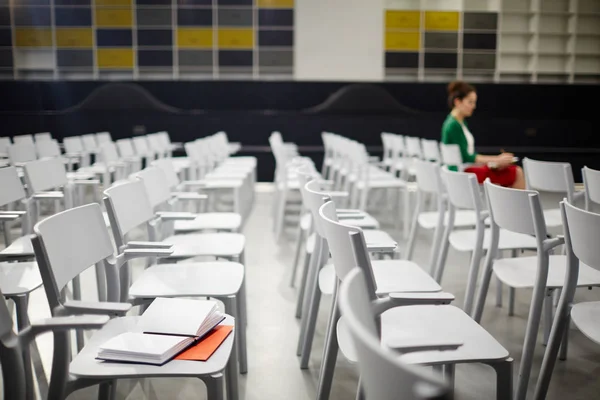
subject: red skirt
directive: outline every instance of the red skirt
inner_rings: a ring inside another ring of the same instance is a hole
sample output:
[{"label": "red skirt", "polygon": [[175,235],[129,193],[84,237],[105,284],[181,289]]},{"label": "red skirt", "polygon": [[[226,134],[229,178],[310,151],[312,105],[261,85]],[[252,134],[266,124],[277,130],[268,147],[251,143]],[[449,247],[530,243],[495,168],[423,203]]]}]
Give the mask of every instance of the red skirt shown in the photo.
[{"label": "red skirt", "polygon": [[477,177],[479,183],[481,184],[488,178],[490,178],[490,181],[495,184],[506,187],[511,187],[514,183],[516,179],[517,169],[516,165],[511,165],[501,169],[494,169],[490,168],[486,165],[479,165],[477,166],[468,167],[463,171],[467,172],[474,173]]}]

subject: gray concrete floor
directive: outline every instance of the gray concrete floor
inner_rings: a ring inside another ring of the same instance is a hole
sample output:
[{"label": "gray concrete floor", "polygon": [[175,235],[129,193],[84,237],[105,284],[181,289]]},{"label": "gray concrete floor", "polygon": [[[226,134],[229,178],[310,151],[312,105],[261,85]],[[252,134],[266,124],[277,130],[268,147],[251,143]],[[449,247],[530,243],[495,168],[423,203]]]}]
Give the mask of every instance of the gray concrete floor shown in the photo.
[{"label": "gray concrete floor", "polygon": [[[284,236],[276,242],[271,227],[272,194],[264,191],[257,194],[255,207],[244,230],[247,240],[246,254],[248,305],[248,343],[249,373],[240,379],[241,399],[253,400],[278,399],[301,400],[314,399],[318,377],[327,316],[329,312],[331,298],[326,296],[322,300],[309,370],[301,370],[295,353],[298,337],[299,320],[294,317],[297,289],[289,286],[296,228],[292,217]],[[571,327],[569,359],[556,364],[548,399],[587,399],[600,397],[600,348]],[[485,310],[482,325],[507,348],[515,360],[514,369],[516,381],[531,293],[528,289],[517,291],[516,297],[515,316],[507,316],[507,290],[504,297],[505,305],[501,308],[495,307],[494,284],[492,283]],[[118,399],[204,399],[206,395],[202,382],[194,379],[153,379],[140,382],[124,381],[119,383]],[[478,364],[456,366],[456,399],[495,399],[495,377],[491,368]],[[456,296],[455,305],[461,307],[463,300],[469,256],[450,249],[442,287]],[[331,400],[354,399],[357,382],[355,368],[340,355],[333,384]],[[30,319],[44,318],[50,315],[44,292],[41,288],[32,294],[30,304]],[[414,260],[422,265],[427,264],[432,232],[423,231],[419,233]],[[50,372],[52,345],[51,335],[47,334],[36,339],[46,373]],[[96,300],[94,270],[88,270],[82,278],[84,300]],[[538,343],[529,389],[532,395],[545,347]],[[403,248],[404,244],[400,233],[387,223],[390,218],[383,212],[376,216]],[[73,394],[68,399],[87,399],[96,397],[96,388],[89,388]],[[584,299],[597,300],[599,289],[591,290],[578,290],[576,301]],[[558,198],[547,199],[552,206]]]}]

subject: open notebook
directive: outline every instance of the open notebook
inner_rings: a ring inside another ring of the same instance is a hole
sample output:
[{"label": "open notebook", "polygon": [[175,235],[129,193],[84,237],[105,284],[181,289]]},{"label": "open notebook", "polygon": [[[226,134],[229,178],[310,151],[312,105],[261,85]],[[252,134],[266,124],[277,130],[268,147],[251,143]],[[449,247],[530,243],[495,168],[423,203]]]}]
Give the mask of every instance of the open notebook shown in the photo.
[{"label": "open notebook", "polygon": [[161,365],[170,360],[193,343],[201,339],[225,318],[224,314],[218,311],[216,301],[170,298],[156,298],[139,319],[135,331],[123,333],[110,339],[99,347],[97,359],[103,360]]}]

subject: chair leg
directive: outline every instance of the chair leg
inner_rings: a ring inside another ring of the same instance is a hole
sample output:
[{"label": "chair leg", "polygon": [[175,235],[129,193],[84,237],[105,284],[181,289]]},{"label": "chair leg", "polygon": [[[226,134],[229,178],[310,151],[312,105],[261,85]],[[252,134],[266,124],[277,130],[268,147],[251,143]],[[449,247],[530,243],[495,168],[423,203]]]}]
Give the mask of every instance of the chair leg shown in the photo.
[{"label": "chair leg", "polygon": [[340,313],[338,305],[338,287],[339,283],[336,278],[335,287],[332,300],[332,306],[330,314],[329,322],[325,339],[324,349],[320,373],[316,400],[325,400],[329,399],[334,375],[338,351],[337,330],[337,324],[340,317]]},{"label": "chair leg", "polygon": [[[32,364],[30,346],[23,346],[22,349],[25,377],[26,391],[26,400],[31,400],[35,399],[34,386],[34,381]],[[25,296],[12,297],[15,305],[17,324],[17,328],[20,332],[30,326],[30,322],[28,316],[28,297]]]},{"label": "chair leg", "polygon": [[308,288],[310,291],[311,296],[309,298],[309,306],[306,310],[306,318],[303,318],[305,321],[303,338],[301,348],[301,359],[300,363],[301,369],[306,369],[308,366],[316,325],[321,296],[321,292],[318,283],[319,269],[315,268],[311,277],[312,279],[307,282]]},{"label": "chair leg", "polygon": [[512,287],[509,287],[509,291],[508,308],[508,315],[510,316],[514,316],[515,297],[516,293],[516,289]]},{"label": "chair leg", "polygon": [[302,315],[302,312],[306,288],[307,276],[310,269],[310,266],[312,262],[315,253],[314,251],[310,254],[305,252],[304,257],[304,262],[301,279],[301,284],[300,289],[298,294],[296,312],[295,317],[299,319]]},{"label": "chair leg", "polygon": [[[73,295],[73,300],[81,300],[81,286],[80,277],[76,276],[72,281]],[[76,335],[76,345],[78,353],[83,349],[85,343],[84,334],[83,330],[79,329],[75,331]]]},{"label": "chair leg", "polygon": [[570,326],[570,315],[569,313],[566,317],[565,328],[562,339],[559,356],[559,359],[563,361],[567,359],[568,347],[569,336]]},{"label": "chair leg", "polygon": [[246,329],[247,322],[244,310],[245,308],[245,295],[244,282],[240,290],[235,298],[236,302],[237,309],[239,310],[237,319],[236,324],[239,328],[237,330],[238,338],[237,342],[239,345],[239,374],[246,374],[248,370],[247,363],[247,352]]},{"label": "chair leg", "polygon": [[220,373],[203,379],[207,389],[207,399],[225,400],[224,395],[223,387],[224,381],[224,377],[222,373]]},{"label": "chair leg", "polygon": [[490,364],[494,369],[496,373],[497,378],[496,393],[496,400],[513,400],[513,359],[509,357],[509,358],[503,361],[496,363]]},{"label": "chair leg", "polygon": [[300,227],[299,227],[297,236],[295,253],[290,281],[290,287],[294,287],[295,280],[301,251],[304,241],[305,231]]},{"label": "chair leg", "polygon": [[497,278],[496,279],[496,307],[502,308],[503,287],[503,283]]},{"label": "chair leg", "polygon": [[543,346],[547,345],[552,325],[553,319],[553,289],[547,289],[543,304],[543,334],[544,332],[543,341]]},{"label": "chair leg", "polygon": [[275,237],[276,241],[279,241],[285,224],[285,209],[287,198],[287,194],[285,191],[280,195],[279,202],[277,205],[277,215],[275,229]]},{"label": "chair leg", "polygon": [[365,400],[365,397],[364,388],[362,384],[362,380],[360,376],[358,382],[356,397],[356,400]]},{"label": "chair leg", "polygon": [[484,269],[484,271],[481,279],[480,284],[479,292],[477,297],[477,301],[473,310],[472,317],[476,322],[480,323],[485,303],[489,288],[490,282],[493,272],[492,261],[488,255]]},{"label": "chair leg", "polygon": [[[228,400],[239,400],[238,367],[238,346],[236,342],[232,347],[231,354],[226,367],[226,373],[227,395]],[[235,332],[235,340],[237,343],[240,329],[240,324],[236,317],[237,316],[236,307],[236,302],[234,297],[229,297],[224,300],[226,307],[231,315],[236,319],[235,324],[236,327]]]}]

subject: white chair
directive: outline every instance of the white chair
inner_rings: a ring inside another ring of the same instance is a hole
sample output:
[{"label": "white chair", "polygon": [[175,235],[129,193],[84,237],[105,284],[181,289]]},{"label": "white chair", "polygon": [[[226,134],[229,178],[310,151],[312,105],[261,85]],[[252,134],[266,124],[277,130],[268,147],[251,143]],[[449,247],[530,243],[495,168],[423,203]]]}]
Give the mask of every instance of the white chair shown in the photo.
[{"label": "white chair", "polygon": [[[532,288],[533,290],[519,372],[519,377],[515,391],[515,399],[520,400],[525,399],[541,317],[544,313],[544,343],[547,342],[552,321],[552,292],[563,287],[567,259],[565,255],[552,255],[552,249],[565,243],[562,237],[548,238],[545,221],[538,192],[534,191],[506,188],[493,184],[487,179],[484,185],[489,208],[491,224],[491,237],[490,246],[484,264],[484,272],[481,279],[479,291],[473,314],[474,320],[480,323],[492,273],[502,283],[511,288]],[[500,228],[511,231],[534,236],[537,243],[537,252],[536,256],[496,259],[500,235]],[[600,271],[581,265],[577,287],[600,287]]]},{"label": "white chair", "polygon": [[[373,309],[379,320],[382,345],[401,349],[406,346],[428,344],[435,348],[441,344],[452,344],[443,351],[428,351],[409,353],[401,356],[404,361],[411,364],[431,365],[437,368],[444,366],[447,378],[453,384],[455,364],[468,363],[485,363],[496,370],[496,399],[511,399],[512,365],[513,360],[505,348],[481,326],[460,309],[448,304],[455,298],[451,294],[440,292],[427,293],[419,292],[387,292],[381,285],[388,285],[386,281],[380,283],[376,280],[363,233],[360,229],[353,232],[346,230],[345,236],[338,233],[330,248],[339,279],[343,285],[350,272],[357,266],[363,270],[367,281],[368,297],[375,301]],[[344,317],[341,316],[336,326],[330,325],[330,334],[337,334],[339,349],[346,358],[352,362],[356,362],[357,358]],[[329,227],[342,227],[331,218],[331,205],[326,203],[320,210],[319,215],[329,220]]]},{"label": "white chair", "polygon": [[[566,194],[567,199],[574,204],[584,197],[584,192],[576,192],[572,170],[570,163],[562,162],[554,162],[534,160],[529,158],[523,158],[523,167],[526,183],[527,190],[534,190],[544,192],[549,192]],[[544,219],[548,228],[561,227],[562,223],[560,214],[560,210],[557,206],[556,208],[543,209]]]},{"label": "white chair", "polygon": [[585,199],[585,209],[592,212],[593,204],[600,204],[600,171],[592,169],[586,166],[582,167],[582,178],[584,187]]},{"label": "white chair", "polygon": [[6,158],[8,157],[8,153],[7,149],[12,143],[11,138],[9,137],[0,137],[0,158]]},{"label": "white chair", "polygon": [[30,161],[36,160],[37,156],[35,146],[33,143],[18,143],[10,145],[7,149],[10,164],[19,167],[23,164]]},{"label": "white chair", "polygon": [[115,142],[121,160],[125,161],[129,165],[128,172],[132,173],[140,171],[142,167],[142,158],[137,155],[134,149],[133,144],[131,139],[126,138],[124,139],[120,139]]},{"label": "white chair", "polygon": [[[460,252],[467,252],[471,254],[471,261],[469,270],[463,310],[471,315],[474,300],[475,290],[479,273],[479,268],[483,254],[490,249],[491,233],[490,227],[486,229],[485,222],[489,214],[484,208],[480,190],[475,174],[450,171],[444,166],[441,170],[441,175],[448,197],[448,221],[440,246],[439,256],[436,261],[434,277],[438,283],[442,282],[446,261],[446,257],[449,246]],[[499,233],[499,239],[496,251],[510,251],[515,252],[522,249],[537,250],[537,240],[530,235],[501,229]],[[476,224],[475,229],[466,229],[454,230],[457,209],[472,210],[476,217]],[[509,315],[513,315],[514,301],[514,289],[511,289],[511,294],[509,302]]]},{"label": "white chair", "polygon": [[441,157],[439,141],[427,139],[422,138],[421,140],[422,156],[424,160],[436,162],[441,162]]},{"label": "white chair", "polygon": [[372,305],[363,271],[356,268],[349,272],[339,290],[339,307],[349,334],[352,345],[355,349],[360,379],[359,389],[366,399],[377,400],[449,400],[453,398],[451,387],[440,375],[432,373],[425,368],[416,367],[402,361],[401,354],[423,351],[443,350],[461,345],[450,340],[433,343],[423,340],[397,342],[387,346],[381,346],[376,318],[372,310]]},{"label": "white chair", "polygon": [[40,141],[46,141],[53,140],[52,136],[50,132],[41,132],[33,134],[34,140],[36,143]]},{"label": "white chair", "polygon": [[565,198],[560,204],[563,222],[564,236],[568,260],[563,289],[555,315],[549,340],[545,352],[533,399],[540,400],[545,399],[557,356],[565,360],[568,338],[569,325],[572,321],[582,334],[596,344],[600,344],[600,327],[598,321],[598,315],[600,315],[600,301],[589,301],[574,303],[574,295],[584,268],[591,268],[597,271],[600,270],[600,253],[597,241],[600,236],[600,215],[574,206]]},{"label": "white chair", "polygon": [[111,142],[113,141],[111,136],[110,132],[106,131],[102,131],[104,132],[97,132],[95,135],[97,144],[101,146],[102,145],[105,143]]},{"label": "white chair", "polygon": [[440,147],[441,163],[449,167],[454,167],[458,171],[462,172],[470,164],[463,163],[462,156],[460,151],[460,147],[456,144],[450,144],[440,143]]},{"label": "white chair", "polygon": [[34,145],[34,139],[32,134],[22,134],[24,135],[13,136],[13,143],[16,144],[21,144]]},{"label": "white chair", "polygon": [[[350,239],[350,233],[359,231],[366,241],[366,247],[367,251],[373,251],[373,244],[369,245],[368,231],[339,222],[334,202],[328,201],[316,209],[318,198],[311,202],[316,221],[316,228],[326,241],[325,247],[332,255],[333,263],[327,276],[325,268],[319,273],[320,289],[328,285],[332,287],[332,305],[325,342],[325,349],[318,386],[317,399],[321,400],[329,398],[335,367],[340,337],[336,333],[340,315],[338,309],[338,286],[340,281],[346,273],[345,266],[358,264],[358,260],[354,258],[354,253],[349,251]],[[442,302],[451,302],[454,297],[447,293],[441,294],[441,287],[424,271],[415,263],[403,260],[378,260],[371,263],[373,280],[377,288],[377,295],[382,296],[392,293],[416,293],[421,296],[428,296],[432,299],[443,299]]]},{"label": "white chair", "polygon": [[[50,399],[64,399],[68,394],[85,387],[99,384],[99,398],[107,396],[115,389],[114,385],[120,379],[196,377],[207,383],[208,398],[223,399],[223,372],[227,370],[227,390],[229,399],[238,400],[237,377],[237,352],[234,343],[234,335],[230,335],[205,363],[173,360],[161,366],[98,361],[96,357],[100,346],[108,340],[122,333],[135,330],[138,318],[134,316],[123,316],[132,308],[130,303],[120,302],[119,274],[121,268],[134,258],[165,255],[172,251],[168,248],[150,243],[145,246],[122,248],[115,252],[98,204],[90,204],[65,211],[46,219],[35,226],[32,240],[44,282],[48,303],[54,316],[69,316],[83,314],[100,314],[114,317],[92,336],[81,351],[75,355],[72,361],[68,351],[70,347],[69,334],[54,334],[54,347],[64,350],[53,357],[53,381],[57,385],[50,388]],[[65,300],[61,293],[67,283],[93,265],[101,265],[106,272],[108,301],[102,302]],[[225,323],[235,325],[232,316],[226,316]]]},{"label": "white chair", "polygon": [[65,156],[70,158],[77,159],[80,167],[88,167],[91,163],[91,154],[85,150],[81,136],[73,136],[71,137],[65,137],[63,140],[63,144],[65,152]]}]

